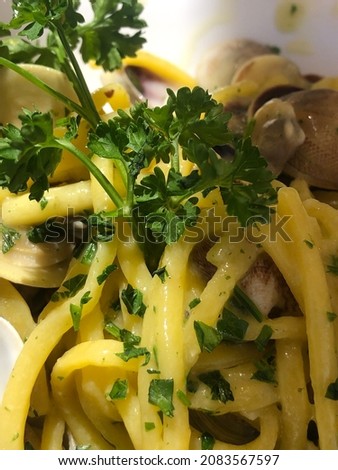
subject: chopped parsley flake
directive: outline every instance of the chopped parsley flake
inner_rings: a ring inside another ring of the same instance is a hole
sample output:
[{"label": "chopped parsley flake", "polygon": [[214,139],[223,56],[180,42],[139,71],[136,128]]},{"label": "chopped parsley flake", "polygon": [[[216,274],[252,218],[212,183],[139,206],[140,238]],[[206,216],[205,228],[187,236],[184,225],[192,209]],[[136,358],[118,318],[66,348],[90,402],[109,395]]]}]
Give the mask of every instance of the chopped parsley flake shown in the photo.
[{"label": "chopped parsley flake", "polygon": [[111,390],[109,394],[110,399],[114,400],[119,399],[125,399],[128,393],[128,382],[126,379],[122,379],[118,378],[114,383]]},{"label": "chopped parsley flake", "polygon": [[125,343],[131,345],[136,345],[140,343],[141,339],[141,337],[133,334],[132,332],[126,329],[122,329],[112,322],[107,322],[105,325],[105,331],[106,331],[117,340]]},{"label": "chopped parsley flake", "polygon": [[199,298],[194,298],[189,304],[189,308],[192,309],[198,305],[201,301]]},{"label": "chopped parsley flake", "polygon": [[235,342],[235,343],[242,342],[245,336],[248,326],[248,322],[245,320],[238,317],[231,311],[228,308],[224,308],[223,310],[221,319],[217,323],[217,329],[221,336],[224,341]]},{"label": "chopped parsley flake", "polygon": [[108,265],[98,277],[97,275],[97,281],[100,286],[106,279],[107,279],[109,275],[117,269],[118,269],[118,266],[116,264],[112,263],[113,264]]},{"label": "chopped parsley flake", "polygon": [[153,422],[146,422],[144,423],[145,431],[147,431],[148,432],[154,429],[155,429],[155,423]]},{"label": "chopped parsley flake", "polygon": [[87,274],[79,274],[65,281],[62,285],[64,289],[56,292],[52,295],[51,300],[55,302],[61,299],[70,298],[75,296],[84,286],[86,282],[87,278]]},{"label": "chopped parsley flake", "polygon": [[160,279],[163,284],[168,276],[168,273],[165,266],[163,267],[159,268],[155,270],[152,274],[153,276],[157,275]]},{"label": "chopped parsley flake", "polygon": [[134,344],[124,343],[124,352],[122,353],[117,353],[115,354],[119,357],[124,361],[127,362],[131,359],[137,358],[143,356],[145,357],[145,361],[143,365],[145,365],[149,363],[150,357],[150,352],[144,347],[142,347],[138,348],[133,345]]},{"label": "chopped parsley flake", "polygon": [[174,413],[173,396],[174,383],[173,379],[154,379],[150,382],[148,394],[148,399],[149,403],[158,406],[164,415],[169,417],[173,417]]},{"label": "chopped parsley flake", "polygon": [[305,239],[304,241],[307,246],[311,249],[314,247],[314,243],[312,241]]},{"label": "chopped parsley flake", "polygon": [[3,254],[6,254],[10,249],[14,247],[15,243],[21,236],[19,232],[13,228],[11,228],[7,226],[2,223],[0,223],[0,233],[2,237],[2,245],[1,249]]},{"label": "chopped parsley flake", "polygon": [[262,314],[256,305],[238,285],[236,285],[233,292],[232,298],[232,302],[239,308],[244,312],[251,314],[256,320],[260,322],[264,319]]},{"label": "chopped parsley flake", "polygon": [[145,304],[143,302],[143,295],[141,291],[133,288],[129,283],[127,288],[122,290],[121,294],[121,298],[125,305],[129,314],[138,316],[143,318],[146,308]]},{"label": "chopped parsley flake", "polygon": [[328,319],[331,323],[332,322],[337,318],[337,314],[333,312],[329,312],[328,310],[327,315]]},{"label": "chopped parsley flake", "polygon": [[254,342],[258,350],[258,351],[263,352],[265,349],[273,333],[273,331],[271,327],[267,325],[264,325],[261,330]]},{"label": "chopped parsley flake", "polygon": [[209,432],[205,432],[201,434],[201,450],[213,450],[215,443],[215,439]]},{"label": "chopped parsley flake", "polygon": [[189,399],[185,393],[181,390],[178,390],[176,393],[177,396],[182,403],[187,407],[188,407],[192,404],[191,403]]},{"label": "chopped parsley flake", "polygon": [[82,315],[82,307],[91,300],[90,291],[86,291],[83,295],[80,300],[80,305],[72,304],[71,302],[70,307],[70,311],[73,323],[73,325],[74,331],[78,331],[80,326],[80,322]]},{"label": "chopped parsley flake", "polygon": [[335,382],[329,384],[329,385],[326,392],[325,397],[336,401],[338,400],[338,377],[335,381]]},{"label": "chopped parsley flake", "polygon": [[211,396],[212,400],[217,400],[223,402],[221,403],[225,403],[228,401],[234,401],[233,393],[232,393],[229,382],[222,375],[219,370],[209,372],[200,374],[198,377],[200,381],[207,385],[211,391]]},{"label": "chopped parsley flake", "polygon": [[338,256],[332,255],[330,264],[327,265],[327,273],[330,273],[334,275],[338,275]]},{"label": "chopped parsley flake", "polygon": [[194,321],[194,327],[196,335],[201,351],[205,351],[210,352],[221,343],[222,337],[220,333],[215,328],[211,327],[200,321]]},{"label": "chopped parsley flake", "polygon": [[251,379],[274,384],[277,384],[277,381],[275,377],[276,369],[275,358],[274,356],[270,356],[260,360],[254,363],[257,369],[252,376]]}]

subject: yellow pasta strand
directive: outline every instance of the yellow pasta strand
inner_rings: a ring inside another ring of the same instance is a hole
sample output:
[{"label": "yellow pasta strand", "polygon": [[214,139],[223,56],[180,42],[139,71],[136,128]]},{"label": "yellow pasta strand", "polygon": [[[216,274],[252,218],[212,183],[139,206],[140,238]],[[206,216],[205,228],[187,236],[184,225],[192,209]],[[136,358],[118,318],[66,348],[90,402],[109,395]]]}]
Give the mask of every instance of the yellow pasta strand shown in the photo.
[{"label": "yellow pasta strand", "polygon": [[103,244],[99,244],[97,252],[89,271],[86,284],[75,296],[62,302],[54,308],[49,310],[48,315],[37,326],[27,340],[17,361],[5,391],[0,411],[0,420],[3,424],[0,430],[0,449],[23,449],[24,429],[29,403],[30,395],[36,379],[48,356],[63,335],[72,325],[72,321],[69,308],[71,303],[80,305],[80,299],[85,292],[91,292],[92,299],[83,306],[82,315],[86,315],[99,299],[102,288],[97,282],[97,277],[107,265],[107,261],[115,257],[116,249],[115,241]]},{"label": "yellow pasta strand", "polygon": [[[286,241],[279,237],[273,243],[269,243],[269,233],[263,243],[263,247],[273,258],[293,292],[304,313],[305,317],[308,340],[311,379],[314,392],[315,408],[315,417],[319,433],[320,445],[322,449],[337,449],[336,418],[336,402],[325,397],[328,385],[336,380],[338,373],[335,352],[334,328],[327,315],[332,309],[325,271],[318,248],[310,242],[317,237],[313,232],[313,222],[308,216],[296,190],[292,188],[280,188],[279,193],[279,199],[277,210],[280,216],[289,216],[287,231],[291,241]],[[269,231],[266,226],[261,231]]]}]

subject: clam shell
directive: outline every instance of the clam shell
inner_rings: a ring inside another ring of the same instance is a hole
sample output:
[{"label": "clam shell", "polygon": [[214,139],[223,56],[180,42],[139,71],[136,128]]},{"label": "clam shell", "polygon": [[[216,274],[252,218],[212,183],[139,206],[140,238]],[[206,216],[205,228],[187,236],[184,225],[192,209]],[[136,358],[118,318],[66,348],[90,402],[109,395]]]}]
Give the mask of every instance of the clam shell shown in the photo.
[{"label": "clam shell", "polygon": [[295,155],[288,160],[284,169],[285,172],[294,177],[302,177],[311,185],[327,189],[338,189],[338,92],[330,89],[317,89],[313,90],[306,90],[290,94],[285,98],[293,107],[298,121],[305,134],[305,141],[296,151]]}]

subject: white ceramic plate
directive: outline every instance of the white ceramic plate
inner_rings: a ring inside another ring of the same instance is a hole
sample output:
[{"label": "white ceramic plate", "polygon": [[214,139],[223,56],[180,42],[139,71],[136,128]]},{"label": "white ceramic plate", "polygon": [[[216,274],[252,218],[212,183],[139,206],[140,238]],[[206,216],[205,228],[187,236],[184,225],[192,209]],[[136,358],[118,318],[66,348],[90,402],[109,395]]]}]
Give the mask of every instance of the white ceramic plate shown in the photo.
[{"label": "white ceramic plate", "polygon": [[[312,72],[329,75],[338,75],[338,0],[141,0],[144,6],[143,16],[148,24],[145,34],[147,41],[144,49],[163,57],[193,74],[203,53],[222,40],[233,38],[248,38],[279,47],[283,53],[300,65],[304,73]],[[11,0],[0,0],[0,21],[8,21],[11,13]],[[81,12],[87,17],[90,13],[90,0],[81,0]],[[95,73],[91,78],[95,87],[98,81]]]},{"label": "white ceramic plate", "polygon": [[148,42],[144,48],[164,57],[193,73],[202,54],[218,42],[229,38],[248,38],[279,47],[284,54],[299,64],[304,73],[312,72],[338,75],[338,49],[336,45],[338,38],[338,0],[192,0],[144,0],[144,16],[149,26],[146,34]]}]

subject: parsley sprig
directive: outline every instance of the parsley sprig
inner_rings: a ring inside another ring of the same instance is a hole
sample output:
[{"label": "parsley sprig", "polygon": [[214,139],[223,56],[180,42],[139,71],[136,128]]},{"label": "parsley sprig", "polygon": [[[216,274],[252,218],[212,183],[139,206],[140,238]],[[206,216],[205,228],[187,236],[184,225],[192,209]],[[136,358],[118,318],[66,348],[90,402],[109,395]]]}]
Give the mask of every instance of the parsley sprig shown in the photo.
[{"label": "parsley sprig", "polygon": [[[17,72],[43,90],[63,102],[67,108],[78,116],[71,115],[60,123],[55,123],[51,113],[42,113],[38,110],[23,110],[20,116],[21,127],[8,124],[0,127],[0,185],[15,193],[30,190],[30,199],[41,200],[49,185],[49,177],[58,165],[63,150],[69,151],[82,162],[101,185],[114,203],[116,210],[99,216],[115,218],[123,217],[131,223],[134,235],[144,251],[148,266],[153,272],[158,266],[158,261],[165,246],[178,240],[187,228],[197,222],[199,211],[198,201],[212,190],[218,187],[229,214],[237,216],[242,225],[269,219],[269,206],[276,201],[276,194],[271,185],[273,177],[259,151],[251,143],[250,130],[242,137],[235,136],[228,129],[229,114],[224,113],[222,105],[216,102],[208,92],[199,87],[179,89],[177,93],[169,90],[165,105],[150,109],[147,102],[135,103],[128,111],[118,110],[115,116],[106,122],[100,118],[73,49],[78,47],[84,61],[93,60],[107,71],[121,66],[122,57],[134,55],[144,42],[141,29],[146,25],[140,17],[142,6],[137,0],[92,0],[93,19],[87,22],[78,11],[79,2],[68,0],[13,0],[13,19],[7,24],[0,25],[2,40],[0,44],[0,64]],[[64,72],[72,83],[78,98],[76,103],[53,89],[15,62],[26,58],[32,62],[50,65]],[[112,160],[121,177],[124,187],[118,191],[90,159],[93,154]],[[87,145],[89,153],[82,152],[74,143],[80,119],[86,119],[90,128]],[[214,147],[223,145],[232,146],[234,155],[232,160],[221,159]],[[187,176],[180,172],[182,160],[190,161],[193,169]],[[68,129],[63,137],[54,136],[54,127],[61,124]],[[36,41],[43,34],[47,34],[47,46],[40,46]],[[19,35],[13,40],[5,37],[13,30],[19,30]],[[164,172],[162,163],[170,165],[168,173]],[[126,29],[136,31],[132,34],[125,33]],[[148,167],[146,176],[141,172]]]},{"label": "parsley sprig", "polygon": [[[1,36],[10,35],[13,30],[18,32],[19,39],[6,39],[0,42],[0,64],[10,68],[21,74],[57,98],[57,93],[42,83],[38,83],[31,74],[14,66],[16,60],[32,62],[53,67],[64,72],[72,83],[80,102],[81,107],[68,100],[67,105],[88,120],[93,127],[97,125],[100,119],[90,94],[87,84],[73,50],[78,47],[84,62],[92,60],[97,64],[110,71],[120,67],[124,56],[133,56],[145,41],[140,30],[147,24],[139,17],[143,7],[137,0],[92,0],[93,19],[85,23],[85,18],[78,12],[79,0],[12,0],[13,17],[9,24],[0,24]],[[44,33],[47,35],[45,47],[36,42]],[[137,30],[133,35],[123,32],[126,27],[130,31]]]}]

